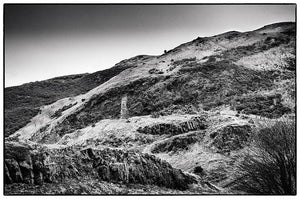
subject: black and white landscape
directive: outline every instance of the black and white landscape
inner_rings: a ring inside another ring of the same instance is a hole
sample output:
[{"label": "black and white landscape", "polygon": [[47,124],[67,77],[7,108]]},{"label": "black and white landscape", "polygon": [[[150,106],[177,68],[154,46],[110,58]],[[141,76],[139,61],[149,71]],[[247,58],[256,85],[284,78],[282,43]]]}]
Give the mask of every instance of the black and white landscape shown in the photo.
[{"label": "black and white landscape", "polygon": [[[86,194],[90,195],[129,194],[225,194],[296,195],[296,137],[295,132],[296,100],[296,38],[295,5],[104,5],[13,5],[5,4],[5,45],[4,136],[4,194],[12,195]],[[88,64],[110,59],[119,60],[113,67],[103,66],[89,68]],[[161,53],[157,55],[145,55],[146,51],[156,53],[155,44]],[[39,81],[38,77],[45,78],[54,74],[60,77]],[[123,60],[123,56],[131,53],[137,53]]]}]

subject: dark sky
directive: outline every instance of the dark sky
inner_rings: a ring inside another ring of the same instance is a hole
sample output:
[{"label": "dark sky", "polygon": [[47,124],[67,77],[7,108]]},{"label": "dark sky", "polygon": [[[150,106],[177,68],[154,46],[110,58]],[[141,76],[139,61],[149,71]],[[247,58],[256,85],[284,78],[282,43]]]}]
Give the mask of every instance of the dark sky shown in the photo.
[{"label": "dark sky", "polygon": [[116,63],[124,59],[141,54],[157,55],[180,44],[194,39],[199,36],[210,36],[231,30],[244,31],[252,30],[271,23],[286,21],[295,21],[295,6],[291,5],[10,5],[6,4],[4,9],[5,19],[5,86],[11,86],[33,81],[42,80],[58,76],[96,71],[111,67]]}]

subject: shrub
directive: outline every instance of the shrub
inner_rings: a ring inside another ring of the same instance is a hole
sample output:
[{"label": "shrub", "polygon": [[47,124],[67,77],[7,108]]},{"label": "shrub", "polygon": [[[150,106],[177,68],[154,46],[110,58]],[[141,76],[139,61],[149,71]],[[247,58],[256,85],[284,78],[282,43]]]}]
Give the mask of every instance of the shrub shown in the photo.
[{"label": "shrub", "polygon": [[273,118],[278,118],[282,116],[283,114],[290,113],[291,109],[287,107],[283,106],[281,96],[280,94],[274,94],[276,95],[264,96],[259,95],[249,96],[244,96],[238,97],[236,98],[234,103],[236,104],[235,107],[238,112],[242,112],[246,114],[252,114],[259,115],[264,117]]},{"label": "shrub", "polygon": [[285,58],[285,60],[287,64],[287,66],[285,67],[287,70],[294,71],[296,70],[296,59],[294,58]]},{"label": "shrub", "polygon": [[295,136],[295,121],[278,121],[274,126],[268,125],[253,134],[253,148],[243,156],[243,161],[237,166],[237,175],[234,184],[234,189],[235,189],[255,194],[266,194],[287,195],[296,194],[296,162],[295,149],[296,145]]},{"label": "shrub", "polygon": [[158,112],[152,112],[151,114],[151,118],[159,118],[159,116],[160,116]]},{"label": "shrub", "polygon": [[198,174],[202,173],[203,172],[203,168],[200,166],[196,166],[194,169],[193,173]]}]

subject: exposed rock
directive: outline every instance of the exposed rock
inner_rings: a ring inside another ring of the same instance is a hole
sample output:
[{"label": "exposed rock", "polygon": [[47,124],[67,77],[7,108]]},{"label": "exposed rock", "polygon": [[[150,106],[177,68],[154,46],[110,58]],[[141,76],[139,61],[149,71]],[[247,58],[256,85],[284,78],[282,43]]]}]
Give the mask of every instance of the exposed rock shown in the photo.
[{"label": "exposed rock", "polygon": [[5,184],[9,184],[13,182],[12,177],[11,179],[10,174],[7,166],[5,162],[4,164],[4,180]]},{"label": "exposed rock", "polygon": [[99,151],[95,151],[96,153],[94,161],[94,167],[98,171],[98,175],[100,179],[105,181],[120,182],[128,184],[129,183],[150,184],[168,187],[169,188],[182,189],[187,189],[189,184],[196,182],[194,178],[185,174],[180,170],[172,168],[171,165],[166,162],[156,158],[155,156],[146,154],[142,154],[132,151],[126,151],[118,150],[107,149]]},{"label": "exposed rock", "polygon": [[25,183],[32,184],[34,183],[33,179],[34,177],[32,164],[31,159],[32,158],[28,159],[28,161],[19,162],[19,164],[20,170],[23,175],[23,179]]},{"label": "exposed rock", "polygon": [[153,148],[151,152],[153,153],[168,152],[176,152],[182,150],[187,150],[189,147],[191,145],[202,140],[204,136],[204,133],[202,132],[197,132],[197,133],[182,137],[176,137],[165,142],[158,144]]},{"label": "exposed rock", "polygon": [[5,163],[7,166],[9,173],[10,178],[11,176],[11,181],[14,182],[18,183],[23,181],[23,177],[19,166],[17,161],[14,159],[5,159]]},{"label": "exposed rock", "polygon": [[72,148],[58,149],[51,150],[46,148],[34,149],[28,146],[15,145],[11,144],[6,144],[7,152],[12,152],[21,147],[26,149],[27,156],[21,159],[16,156],[16,154],[8,153],[5,162],[7,166],[5,175],[6,180],[6,184],[17,182],[17,183],[36,184],[40,185],[46,182],[62,182],[68,179],[79,179],[88,176],[97,178],[104,181],[122,183],[132,183],[158,185],[170,188],[183,190],[188,188],[189,184],[197,182],[193,177],[185,174],[180,170],[172,168],[170,164],[157,158],[152,155],[144,154],[134,151],[125,151],[114,149],[107,149],[99,150],[87,149],[83,150],[79,153],[75,152]]},{"label": "exposed rock", "polygon": [[211,133],[210,136],[213,140],[211,144],[211,147],[216,149],[216,152],[226,154],[230,153],[231,151],[238,150],[244,147],[252,131],[250,126],[248,125],[241,125],[243,126],[237,125],[230,125]]},{"label": "exposed rock", "polygon": [[150,126],[141,127],[137,129],[138,132],[146,134],[152,134],[157,135],[166,134],[175,135],[185,133],[189,131],[198,130],[199,130],[207,128],[206,118],[205,117],[197,116],[199,117],[194,117],[189,120],[185,122],[182,122],[177,125],[178,124],[173,124],[167,123],[157,124]]},{"label": "exposed rock", "polygon": [[163,74],[163,71],[160,70],[155,68],[153,68],[149,70],[149,73],[152,74]]}]

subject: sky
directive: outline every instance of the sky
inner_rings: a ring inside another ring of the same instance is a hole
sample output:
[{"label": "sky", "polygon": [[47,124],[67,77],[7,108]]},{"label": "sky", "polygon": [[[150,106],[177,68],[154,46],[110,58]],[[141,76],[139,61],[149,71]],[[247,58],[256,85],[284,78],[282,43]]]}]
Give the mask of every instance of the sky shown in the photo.
[{"label": "sky", "polygon": [[232,30],[241,31],[250,31],[272,23],[287,21],[295,21],[295,5],[289,5],[20,5],[6,4],[4,8],[5,82],[5,87],[15,86],[25,83],[43,80],[59,76],[83,73],[90,73],[109,68],[120,61],[138,55],[160,55],[165,50],[169,50],[181,44],[192,40],[198,37],[211,36]]}]

